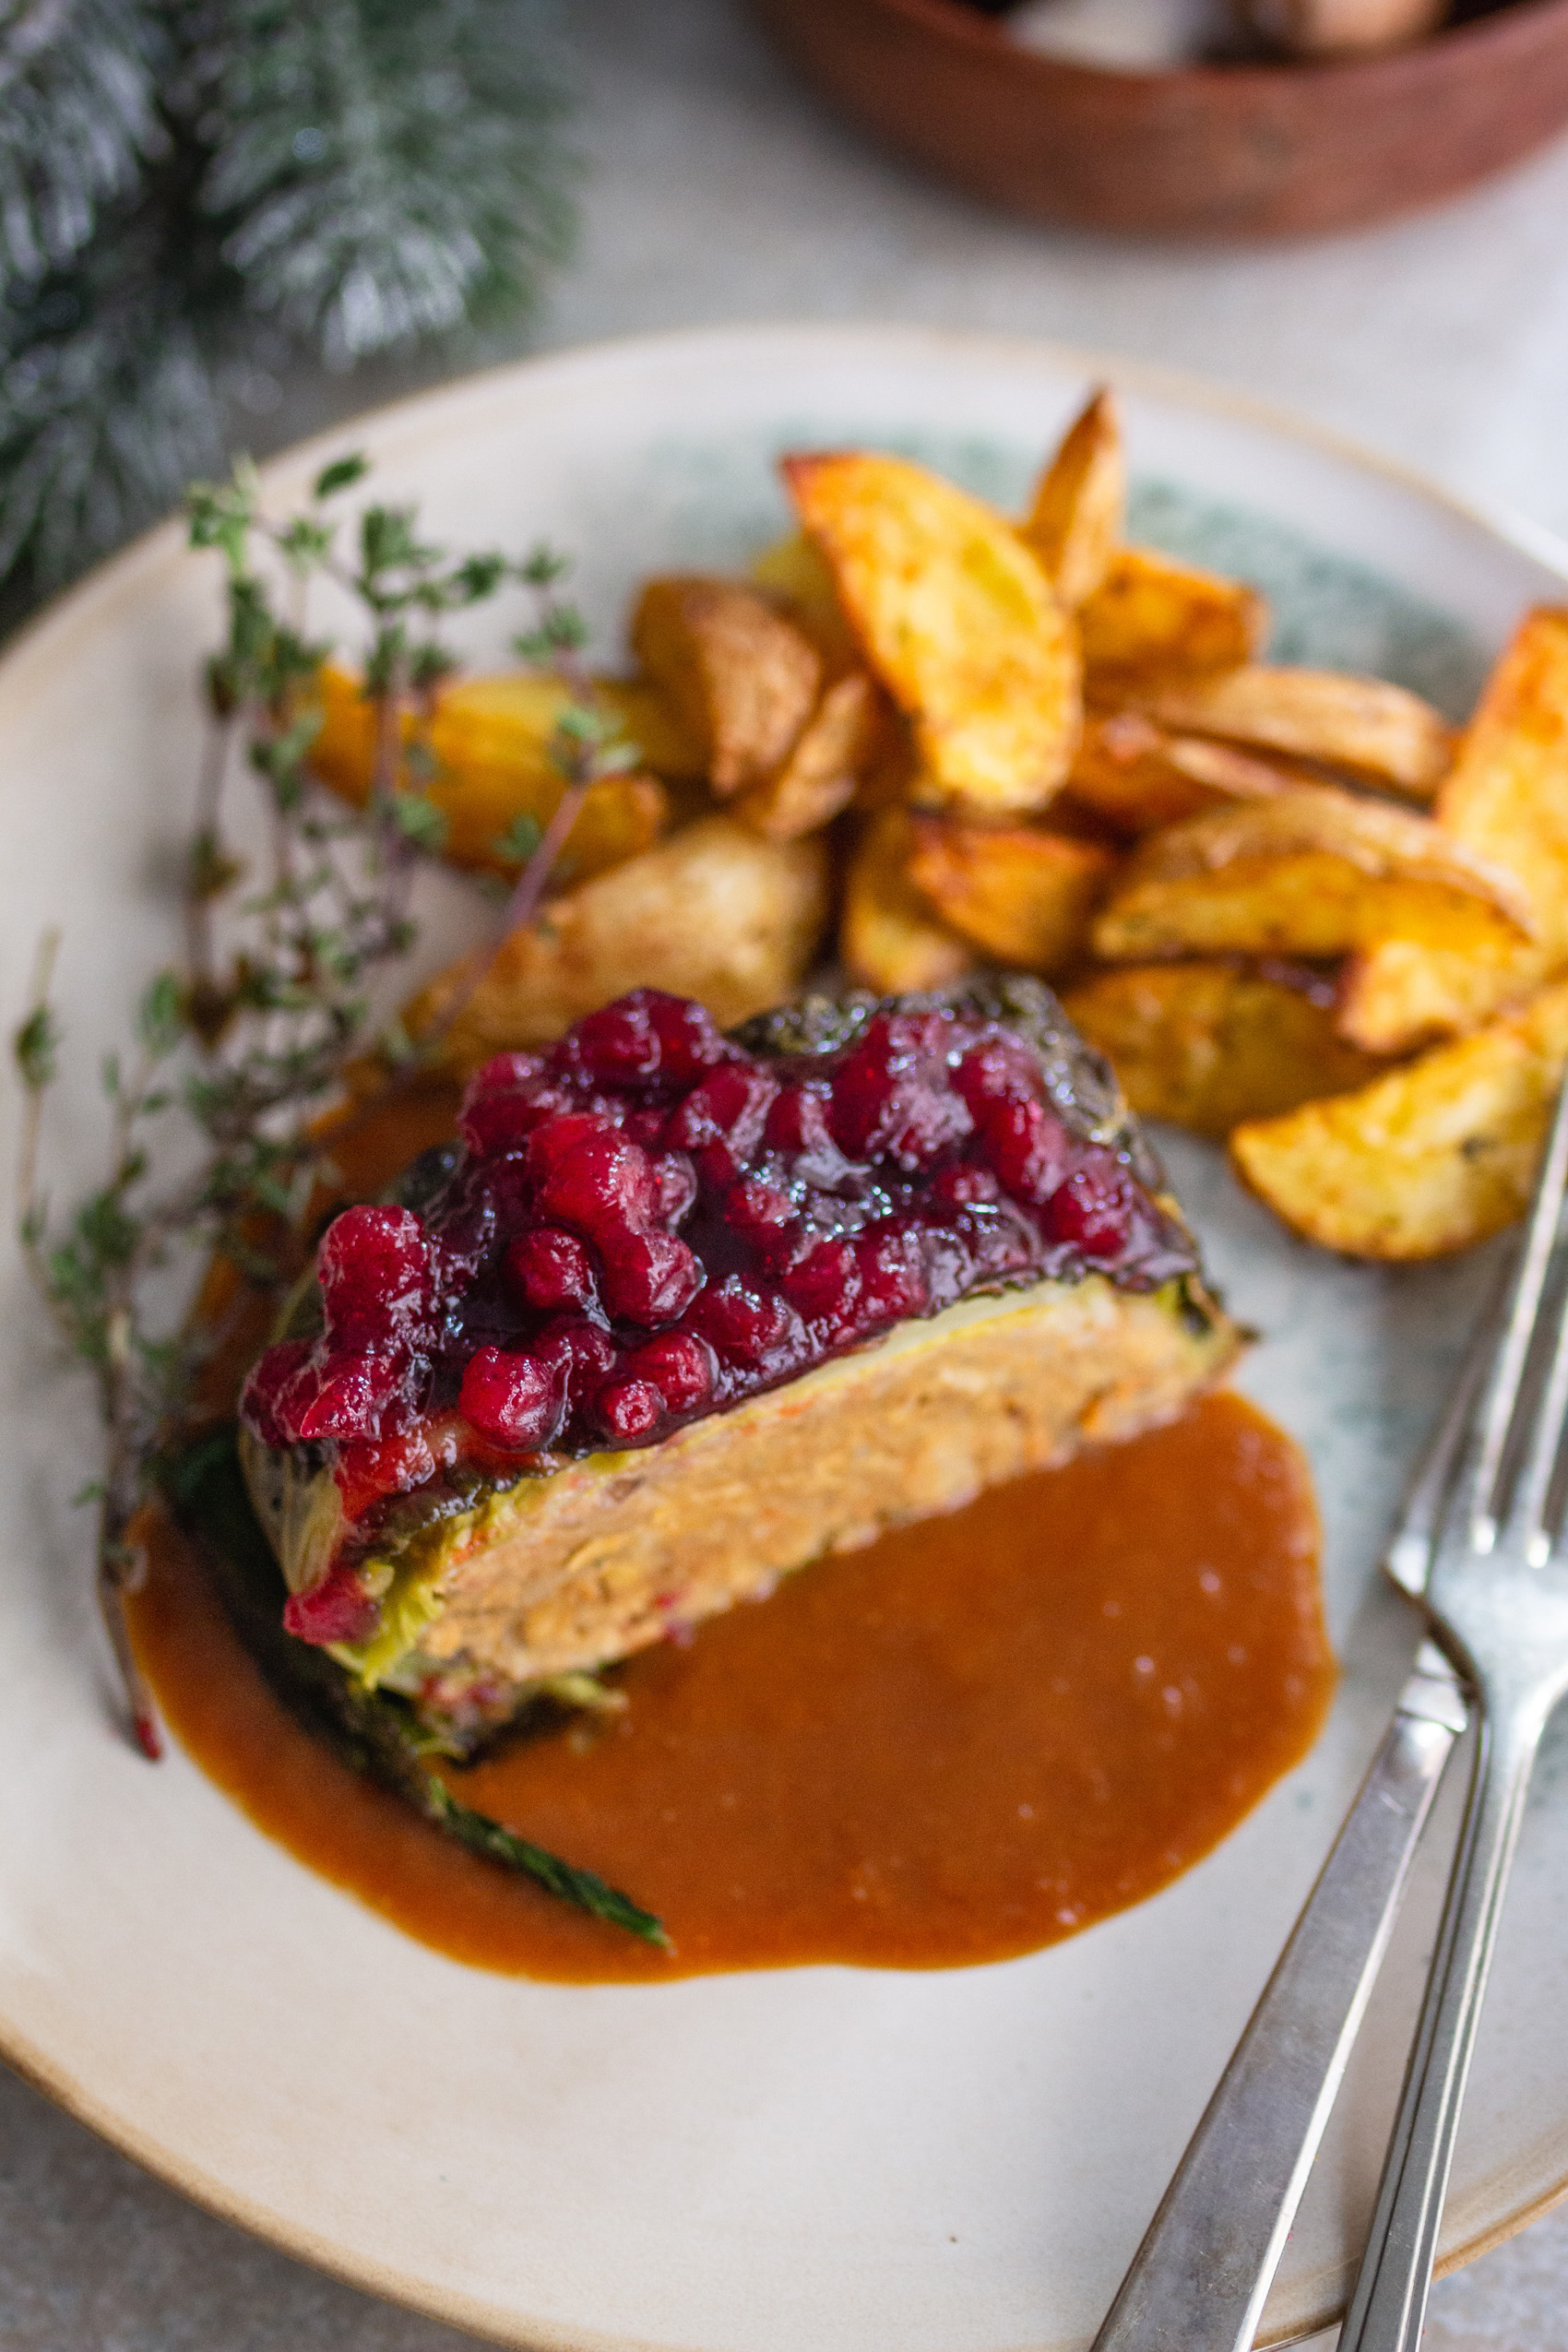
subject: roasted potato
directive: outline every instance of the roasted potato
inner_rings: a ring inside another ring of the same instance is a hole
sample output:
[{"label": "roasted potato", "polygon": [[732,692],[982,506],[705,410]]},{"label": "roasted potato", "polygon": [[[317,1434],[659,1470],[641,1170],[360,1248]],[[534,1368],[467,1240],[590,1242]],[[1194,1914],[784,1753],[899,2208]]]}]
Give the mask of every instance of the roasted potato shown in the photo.
[{"label": "roasted potato", "polygon": [[[440,689],[435,707],[476,732],[493,729],[541,745],[547,753],[560,714],[571,694],[557,677],[519,671],[459,678]],[[705,746],[659,689],[646,678],[600,677],[591,680],[596,701],[617,718],[626,737],[637,746],[639,765],[668,782],[692,782],[704,778],[706,768]]]},{"label": "roasted potato", "polygon": [[1322,786],[1295,788],[1274,797],[1211,811],[1147,837],[1135,852],[1093,928],[1093,951],[1108,962],[1192,954],[1232,953],[1328,957],[1380,939],[1404,937],[1466,946],[1473,942],[1496,945],[1527,934],[1532,914],[1514,878],[1455,845],[1430,821],[1382,802]]},{"label": "roasted potato", "polygon": [[1429,802],[1452,761],[1455,736],[1440,714],[1418,695],[1383,680],[1284,666],[1245,666],[1203,681],[1134,680],[1122,698],[1132,707],[1172,729],[1214,736],[1254,748],[1306,760],[1419,802]]},{"label": "roasted potato", "polygon": [[651,579],[643,588],[633,617],[631,637],[637,659],[706,748],[707,781],[720,798],[762,782],[788,755],[815,705],[822,682],[822,659],[806,634],[758,591],[734,581],[683,576]]},{"label": "roasted potato", "polygon": [[416,1039],[442,1029],[441,1065],[464,1075],[498,1051],[532,1047],[555,1037],[583,1015],[638,984],[699,998],[726,1025],[774,1004],[798,988],[817,952],[828,914],[829,886],[826,849],[819,837],[779,844],[763,839],[725,814],[713,814],[688,826],[648,853],[548,902],[533,923],[442,972],[404,1013],[405,1028]]},{"label": "roasted potato", "polygon": [[783,603],[817,648],[830,679],[861,662],[859,646],[840,601],[832,571],[813,541],[802,532],[793,532],[762,552],[751,564],[751,577],[756,586]]},{"label": "roasted potato", "polygon": [[1132,546],[1116,550],[1098,588],[1078,608],[1085,670],[1091,695],[1114,696],[1125,682],[1221,671],[1253,659],[1266,637],[1269,617],[1265,600],[1253,588],[1143,547]]},{"label": "roasted potato", "polygon": [[1123,537],[1126,492],[1126,470],[1117,404],[1111,389],[1102,386],[1091,397],[1038,483],[1029,513],[1019,533],[1039,558],[1060,600],[1072,610],[1081,606],[1102,584]]},{"label": "roasted potato", "polygon": [[944,922],[996,960],[1049,977],[1063,970],[1083,953],[1092,914],[1118,861],[1113,852],[1099,845],[1034,828],[974,828],[949,820],[921,817],[915,821],[908,874]]},{"label": "roasted potato", "polygon": [[1094,813],[1118,833],[1137,836],[1235,800],[1266,798],[1289,788],[1300,778],[1227,745],[1200,737],[1176,735],[1133,711],[1103,717],[1088,716],[1063,795]]},{"label": "roasted potato", "polygon": [[1444,835],[1516,874],[1534,906],[1538,927],[1534,941],[1502,944],[1494,954],[1463,956],[1401,942],[1372,949],[1347,973],[1340,1025],[1348,1037],[1376,1051],[1406,1047],[1434,1036],[1463,1033],[1568,966],[1568,609],[1541,608],[1526,616],[1495,669],[1465,734],[1455,767],[1440,790],[1434,818]]},{"label": "roasted potato", "polygon": [[910,460],[851,453],[786,457],[783,471],[804,526],[830,565],[840,599],[873,671],[910,721],[920,764],[914,794],[920,803],[982,822],[1005,823],[1042,808],[1063,778],[1077,740],[1081,716],[1076,635],[1038,563],[1009,525],[992,509]]},{"label": "roasted potato", "polygon": [[977,961],[969,942],[939,920],[909,876],[913,844],[913,821],[904,810],[887,809],[869,820],[852,853],[846,876],[839,941],[839,956],[853,980],[884,994],[938,988],[963,976]]},{"label": "roasted potato", "polygon": [[1241,1121],[1272,1117],[1301,1103],[1364,1086],[1387,1065],[1347,1045],[1334,1031],[1332,987],[1313,973],[1215,959],[1121,967],[1094,974],[1063,993],[1064,1007],[1087,1039],[1111,1060],[1134,1110],[1144,1117],[1170,1122],[1205,1136],[1222,1137]]},{"label": "roasted potato", "polygon": [[1466,1248],[1517,1219],[1528,1202],[1568,1056],[1568,985],[1558,984],[1466,1039],[1438,1047],[1363,1088],[1270,1119],[1241,1124],[1230,1136],[1230,1156],[1242,1181],[1298,1232],[1324,1246],[1355,1256],[1390,1260],[1427,1259]]},{"label": "roasted potato", "polygon": [[[446,822],[443,855],[455,865],[514,875],[522,864],[529,838],[543,832],[565,789],[551,752],[555,725],[572,697],[564,686],[551,680],[521,678],[458,682],[441,690],[430,719],[421,727],[407,714],[401,730],[406,747],[419,735],[434,771],[421,788]],[[658,840],[669,821],[666,789],[652,776],[633,773],[608,777],[592,787],[564,847],[557,870],[564,878],[586,879],[642,853]],[[310,749],[311,766],[321,781],[355,805],[362,806],[370,795],[375,762],[375,715],[354,677],[328,664],[316,679],[323,724]],[[602,698],[626,712],[629,731],[640,704],[646,716],[656,708],[649,690],[603,685]],[[648,729],[668,753],[678,740],[666,720]],[[399,782],[410,782],[406,757]]]},{"label": "roasted potato", "polygon": [[879,693],[865,672],[849,671],[832,683],[789,754],[772,777],[737,798],[732,806],[737,818],[768,839],[786,840],[817,829],[847,807],[856,792],[859,777],[876,746],[880,724]]}]

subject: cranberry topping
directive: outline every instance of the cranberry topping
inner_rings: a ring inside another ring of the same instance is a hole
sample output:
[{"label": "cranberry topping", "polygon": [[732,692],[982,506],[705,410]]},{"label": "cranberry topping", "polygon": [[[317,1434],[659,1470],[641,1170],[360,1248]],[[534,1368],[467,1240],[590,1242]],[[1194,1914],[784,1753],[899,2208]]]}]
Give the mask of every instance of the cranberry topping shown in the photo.
[{"label": "cranberry topping", "polygon": [[564,1383],[559,1363],[545,1363],[540,1356],[486,1346],[475,1351],[463,1372],[458,1399],[461,1415],[481,1436],[505,1448],[529,1451],[543,1445],[557,1431],[564,1417]]},{"label": "cranberry topping", "polygon": [[315,1640],[361,1640],[375,1610],[343,1562],[368,1558],[390,1500],[474,1462],[488,1472],[545,1453],[641,1445],[974,1291],[1039,1277],[1100,1271],[1125,1287],[1146,1289],[1194,1264],[1186,1238],[1139,1184],[1123,1155],[1072,1133],[1049,1098],[1043,1066],[1023,1040],[975,1011],[876,1012],[846,1050],[769,1060],[724,1037],[699,1005],[640,990],[582,1022],[546,1054],[497,1055],[469,1084],[458,1126],[464,1149],[425,1210],[355,1206],[331,1225],[319,1250],[323,1331],[269,1348],[245,1384],[243,1417],[267,1445],[312,1444],[333,1468],[351,1530],[326,1583],[290,1603],[291,1628]]},{"label": "cranberry topping", "polygon": [[557,1227],[545,1225],[522,1233],[507,1245],[503,1263],[505,1281],[523,1304],[541,1313],[594,1305],[598,1288],[592,1259],[587,1245],[575,1234]]},{"label": "cranberry topping", "polygon": [[308,1590],[290,1596],[284,1606],[282,1621],[286,1630],[299,1638],[319,1645],[363,1642],[376,1631],[379,1615],[378,1605],[345,1561],[334,1562],[324,1578]]}]

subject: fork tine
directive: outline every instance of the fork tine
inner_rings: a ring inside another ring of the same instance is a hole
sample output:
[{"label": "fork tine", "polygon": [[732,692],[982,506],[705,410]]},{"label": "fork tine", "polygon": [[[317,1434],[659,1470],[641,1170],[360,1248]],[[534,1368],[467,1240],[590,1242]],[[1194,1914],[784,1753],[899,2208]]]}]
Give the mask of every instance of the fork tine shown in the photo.
[{"label": "fork tine", "polygon": [[1405,1494],[1396,1528],[1384,1559],[1384,1572],[1408,1593],[1419,1599],[1424,1592],[1435,1545],[1447,1512],[1459,1467],[1477,1418],[1478,1402],[1495,1360],[1518,1262],[1515,1257],[1500,1270],[1439,1425],[1419,1460]]},{"label": "fork tine", "polygon": [[1560,1092],[1538,1177],[1528,1229],[1514,1278],[1503,1332],[1487,1386],[1475,1449],[1467,1466],[1470,1543],[1477,1551],[1488,1551],[1495,1545],[1497,1487],[1515,1423],[1525,1373],[1556,1247],[1568,1170],[1568,1082]]}]

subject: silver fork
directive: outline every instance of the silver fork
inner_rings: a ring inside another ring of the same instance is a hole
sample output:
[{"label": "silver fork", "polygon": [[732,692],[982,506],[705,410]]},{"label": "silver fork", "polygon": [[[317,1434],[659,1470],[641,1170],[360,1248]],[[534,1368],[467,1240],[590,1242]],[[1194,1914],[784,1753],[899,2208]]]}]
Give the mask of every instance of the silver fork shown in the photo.
[{"label": "silver fork", "polygon": [[1434,1635],[1472,1685],[1479,1706],[1476,1756],[1467,1810],[1432,1967],[1368,2241],[1338,2352],[1414,2352],[1422,2331],[1458,2121],[1506,1885],[1535,1759],[1550,1714],[1568,1691],[1568,1548],[1562,1540],[1568,1494],[1568,1246],[1562,1216],[1568,1176],[1568,1083],[1559,1102],[1481,1409],[1459,1455],[1451,1491],[1435,1515],[1423,1598]]},{"label": "silver fork", "polygon": [[[1091,2350],[1099,2352],[1250,2352],[1265,2301],[1393,1930],[1415,1848],[1447,1760],[1467,1722],[1467,1697],[1445,1656],[1424,1640],[1384,1738],[1290,1937],[1162,2200]],[[1406,1593],[1420,1598],[1455,1467],[1493,1351],[1498,1320],[1494,1307],[1471,1349],[1451,1402],[1408,1492],[1384,1565]]]}]

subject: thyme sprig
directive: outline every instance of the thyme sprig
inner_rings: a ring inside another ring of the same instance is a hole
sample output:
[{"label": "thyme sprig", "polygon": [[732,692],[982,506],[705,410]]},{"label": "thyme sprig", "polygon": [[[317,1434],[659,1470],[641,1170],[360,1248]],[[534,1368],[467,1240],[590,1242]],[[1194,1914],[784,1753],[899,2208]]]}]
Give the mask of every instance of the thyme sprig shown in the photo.
[{"label": "thyme sprig", "polygon": [[[12,1042],[26,1102],[19,1168],[20,1232],[26,1260],[63,1341],[96,1379],[105,1433],[103,1473],[89,1492],[98,1504],[97,1591],[138,1742],[148,1757],[161,1751],[156,1713],[125,1632],[125,1599],[146,1574],[136,1529],[160,1450],[187,1416],[196,1378],[244,1311],[294,1278],[319,1185],[334,1172],[323,1116],[341,1097],[347,1065],[374,1048],[390,1087],[408,1083],[439,1049],[441,1030],[410,1041],[396,1019],[375,1026],[372,988],[415,944],[411,887],[420,859],[441,849],[445,824],[428,790],[437,772],[426,731],[436,691],[457,665],[445,631],[451,619],[514,585],[531,597],[535,625],[517,641],[524,658],[553,671],[569,690],[552,750],[565,790],[544,833],[514,828],[522,868],[501,933],[535,915],[566,837],[592,783],[636,762],[587,677],[582,615],[560,595],[566,562],[542,546],[517,562],[493,549],[457,556],[422,536],[415,508],[373,502],[347,525],[338,503],[366,476],[364,457],[350,454],[323,468],[301,508],[277,520],[266,513],[256,470],[242,458],[225,482],[194,484],[186,501],[192,546],[217,553],[222,566],[225,632],[202,675],[207,731],[183,872],[181,958],[152,976],[137,1008],[134,1048],[102,1065],[109,1130],[104,1177],[61,1217],[53,1212],[39,1172],[43,1103],[58,1072],[61,1035],[50,992],[60,941],[51,933],[41,949],[31,1004]],[[346,812],[318,788],[309,762],[323,720],[315,680],[333,646],[308,627],[312,587],[327,580],[351,598],[366,627],[362,690],[374,713],[372,785],[363,811]],[[158,1313],[172,1263],[189,1275],[216,1253],[242,1276],[227,1319]],[[259,798],[265,850],[247,854],[231,804],[242,776]]]}]

